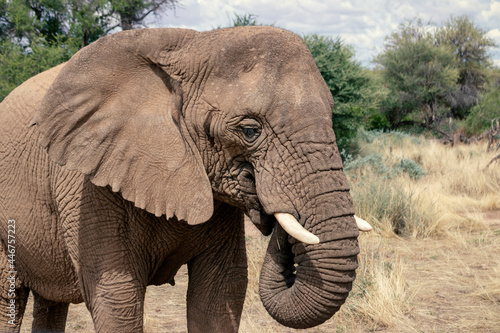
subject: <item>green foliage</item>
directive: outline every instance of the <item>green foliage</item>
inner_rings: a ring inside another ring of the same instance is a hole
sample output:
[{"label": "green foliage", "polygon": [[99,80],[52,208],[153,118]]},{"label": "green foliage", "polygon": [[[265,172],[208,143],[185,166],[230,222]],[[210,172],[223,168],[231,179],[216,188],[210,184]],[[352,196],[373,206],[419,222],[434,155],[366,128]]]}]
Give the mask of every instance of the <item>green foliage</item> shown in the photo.
[{"label": "green foliage", "polygon": [[490,65],[490,58],[487,49],[495,46],[494,40],[486,36],[488,32],[476,25],[468,15],[457,17],[451,17],[441,28],[437,30],[435,36],[437,45],[445,44],[450,45],[454,48],[454,53],[459,60],[461,69],[470,69],[474,70],[482,67],[486,67]]},{"label": "green foliage", "polygon": [[360,169],[368,170],[376,175],[390,178],[394,175],[391,172],[391,168],[387,166],[384,160],[382,155],[377,153],[373,153],[362,157],[360,156],[353,160],[349,160],[345,161],[344,170],[348,172],[352,170],[358,171]]},{"label": "green foliage", "polygon": [[422,167],[416,162],[415,161],[411,159],[401,158],[401,160],[393,165],[393,169],[398,173],[405,173],[411,178],[415,180],[418,180],[426,174]]},{"label": "green foliage", "polygon": [[242,26],[252,26],[261,25],[257,23],[257,15],[247,13],[242,15],[239,15],[235,13],[234,16],[235,16],[232,20],[232,25],[233,27]]},{"label": "green foliage", "polygon": [[65,2],[58,0],[46,0],[34,2],[22,0],[5,1],[0,7],[2,8],[0,22],[3,22],[0,39],[0,102],[12,90],[30,77],[69,59],[77,49],[74,37],[68,34],[65,23],[70,17]]},{"label": "green foliage", "polygon": [[486,36],[487,32],[476,25],[469,16],[464,15],[459,17],[452,17],[439,29],[435,32],[436,45],[446,45],[452,47],[455,55],[458,60],[459,77],[457,82],[461,88],[449,95],[449,101],[452,108],[453,116],[460,119],[464,118],[468,113],[471,107],[478,103],[483,86],[486,83],[487,75],[486,71],[490,65],[490,57],[487,51],[489,47],[496,46],[492,39]]},{"label": "green foliage", "polygon": [[466,132],[473,133],[484,127],[484,120],[479,121],[474,118],[483,116],[489,117],[491,108],[486,105],[495,103],[494,91],[484,98],[484,105],[477,105],[481,100],[481,93],[485,91],[490,63],[490,56],[487,51],[489,47],[495,46],[492,39],[486,36],[486,31],[477,26],[468,16],[452,17],[440,27],[424,24],[419,20],[413,20],[401,25],[398,30],[386,38],[385,50],[375,60],[383,74],[384,82],[391,91],[381,109],[383,116],[372,118],[372,128],[385,128],[384,120],[387,119],[393,129],[408,124],[416,124],[445,134],[444,127],[451,131],[455,129],[444,125],[448,118],[463,119],[472,114],[463,124],[474,127]]},{"label": "green foliage", "polygon": [[370,147],[370,150],[363,149],[360,155],[354,158],[351,156],[344,161],[344,168],[351,178],[363,178],[368,175],[383,179],[393,179],[402,175],[406,175],[414,180],[418,180],[427,174],[417,161],[403,157],[398,157],[391,155],[386,157],[380,152],[385,152],[388,146],[392,152],[392,147],[402,147],[410,142],[413,145],[421,145],[420,139],[407,133],[397,131],[385,132],[378,130],[373,131],[359,130],[356,140],[361,147]]},{"label": "green foliage", "polygon": [[340,38],[334,39],[314,34],[303,37],[313,56],[319,70],[330,90],[334,99],[333,122],[333,128],[337,137],[337,143],[341,152],[352,152],[355,148],[352,144],[358,129],[365,124],[376,111],[384,97],[385,92],[375,84],[375,80],[369,71],[363,68],[355,59],[355,55],[352,47],[345,44]]},{"label": "green foliage", "polygon": [[464,123],[466,130],[467,135],[478,135],[487,130],[491,128],[491,121],[492,119],[500,117],[500,86],[496,86],[491,89],[484,95],[479,104],[473,107],[470,113],[466,119]]},{"label": "green foliage", "polygon": [[367,129],[374,130],[389,130],[391,126],[391,125],[385,114],[381,113],[375,113],[370,116],[369,122],[370,123],[366,124]]},{"label": "green foliage", "polygon": [[359,172],[364,173],[368,172],[382,179],[391,179],[402,174],[407,174],[412,180],[418,180],[427,174],[419,164],[411,159],[400,158],[398,162],[391,164],[390,160],[377,153],[373,153],[365,156],[359,156],[353,160],[346,160],[344,168],[352,177],[354,172]]},{"label": "green foliage", "polygon": [[384,80],[388,87],[393,92],[385,102],[384,109],[385,115],[393,127],[405,120],[409,119],[430,124],[449,110],[446,104],[446,96],[457,89],[456,83],[459,75],[458,64],[451,47],[446,45],[434,46],[432,35],[425,30],[420,20],[416,24],[411,21],[405,25],[401,25],[399,30],[387,38],[385,51],[376,58],[376,63],[382,67]]},{"label": "green foliage", "polygon": [[213,29],[220,29],[229,27],[248,26],[260,26],[264,25],[269,26],[276,26],[273,24],[264,24],[257,21],[258,16],[254,14],[248,13],[247,13],[240,15],[236,13],[234,13],[234,17],[232,18],[228,18],[229,22],[230,23],[226,26],[219,25]]},{"label": "green foliage", "polygon": [[116,28],[128,29],[140,25],[147,15],[169,8],[175,8],[178,0],[155,0],[151,1],[141,0],[43,0],[39,1],[25,0],[0,0],[0,101],[15,87],[30,77],[69,59],[78,49],[89,44]]},{"label": "green foliage", "polygon": [[174,9],[178,3],[178,0],[113,0],[107,1],[109,9],[111,7],[111,12],[119,19],[121,29],[126,30],[133,29],[134,27],[143,25],[143,21],[150,13],[158,13],[167,9]]},{"label": "green foliage", "polygon": [[70,59],[73,53],[72,49],[55,45],[48,45],[44,40],[40,41],[34,41],[29,48],[23,48],[18,44],[7,41],[0,42],[0,75],[0,102],[4,98],[16,87],[31,77]]}]

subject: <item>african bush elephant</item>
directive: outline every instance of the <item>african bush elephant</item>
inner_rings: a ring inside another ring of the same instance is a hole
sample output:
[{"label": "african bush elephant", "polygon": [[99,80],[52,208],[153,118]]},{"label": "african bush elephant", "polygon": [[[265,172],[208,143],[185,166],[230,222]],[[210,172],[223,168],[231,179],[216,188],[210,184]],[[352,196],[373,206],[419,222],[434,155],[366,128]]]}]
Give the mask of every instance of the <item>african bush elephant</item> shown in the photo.
[{"label": "african bush elephant", "polygon": [[266,236],[273,232],[260,278],[260,294],[267,311],[281,324],[296,328],[314,327],[331,317],[344,302],[352,286],[357,265],[358,233],[351,197],[332,128],[333,99],[305,44],[293,33],[270,27],[242,27],[202,32],[180,29],[147,29],[122,32],[107,36],[82,49],[67,62],[26,81],[4,100],[0,108],[0,195],[1,269],[0,331],[18,331],[30,289],[34,295],[34,331],[63,332],[69,303],[86,302],[97,332],[142,332],[144,298],[147,285],[172,284],[179,266],[188,263],[187,319],[189,332],[237,332],[248,282],[243,219],[245,213]]}]

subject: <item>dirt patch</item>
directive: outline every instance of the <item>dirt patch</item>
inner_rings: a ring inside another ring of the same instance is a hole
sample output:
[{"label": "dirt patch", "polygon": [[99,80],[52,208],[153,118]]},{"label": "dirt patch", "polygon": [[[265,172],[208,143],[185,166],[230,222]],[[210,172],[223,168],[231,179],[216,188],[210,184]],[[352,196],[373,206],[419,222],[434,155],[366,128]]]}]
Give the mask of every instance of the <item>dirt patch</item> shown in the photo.
[{"label": "dirt patch", "polygon": [[500,228],[500,210],[496,210],[494,211],[482,213],[482,220],[484,223],[493,227]]}]

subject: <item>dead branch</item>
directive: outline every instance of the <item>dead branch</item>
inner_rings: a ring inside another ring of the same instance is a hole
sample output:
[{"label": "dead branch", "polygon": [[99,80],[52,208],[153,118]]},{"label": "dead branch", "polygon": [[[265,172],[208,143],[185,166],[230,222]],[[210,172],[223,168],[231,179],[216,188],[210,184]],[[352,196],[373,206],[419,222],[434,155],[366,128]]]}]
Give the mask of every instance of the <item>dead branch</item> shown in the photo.
[{"label": "dead branch", "polygon": [[497,160],[500,160],[500,154],[498,155],[491,160],[486,166],[484,170],[487,170],[492,163]]}]

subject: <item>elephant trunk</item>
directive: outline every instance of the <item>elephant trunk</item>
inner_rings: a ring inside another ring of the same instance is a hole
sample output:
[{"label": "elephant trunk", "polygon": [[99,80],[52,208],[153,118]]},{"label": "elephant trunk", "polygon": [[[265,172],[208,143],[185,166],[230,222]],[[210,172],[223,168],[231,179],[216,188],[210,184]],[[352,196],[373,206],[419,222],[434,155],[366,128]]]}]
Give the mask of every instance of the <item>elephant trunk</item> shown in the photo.
[{"label": "elephant trunk", "polygon": [[260,275],[260,296],[265,308],[272,317],[285,326],[296,328],[308,328],[321,324],[333,316],[345,301],[354,281],[359,249],[357,239],[359,233],[354,216],[354,206],[349,191],[350,187],[347,178],[342,169],[342,162],[335,143],[335,137],[328,121],[319,124],[315,118],[309,119],[306,113],[294,129],[279,138],[287,148],[280,151],[277,143],[267,152],[267,156],[279,156],[279,159],[268,159],[263,167],[256,169],[256,182],[258,196],[266,213],[276,215],[282,213],[292,215],[302,227],[320,239],[316,245],[313,238],[309,243],[306,238],[298,239],[285,231],[281,225],[276,224],[268,248]]},{"label": "elephant trunk", "polygon": [[309,328],[323,323],[334,315],[345,301],[352,287],[357,266],[357,255],[359,251],[357,239],[359,232],[355,222],[352,202],[348,190],[331,190],[332,183],[327,180],[336,178],[323,172],[316,176],[324,179],[324,183],[330,183],[327,191],[324,186],[322,191],[309,198],[309,202],[297,211],[299,223],[320,239],[319,244],[306,244],[289,235],[280,225],[276,224],[265,258],[260,277],[260,296],[265,308],[274,319],[286,326],[296,328]]},{"label": "elephant trunk", "polygon": [[[321,324],[333,316],[344,302],[348,295],[355,277],[355,272],[359,250],[357,242],[357,232],[355,228],[349,233],[338,234],[334,232],[335,226],[345,225],[347,220],[354,220],[352,216],[335,217],[323,224],[329,227],[321,233],[315,232],[321,240],[320,244],[312,245],[297,242],[293,245],[289,240],[289,235],[277,224],[269,244],[260,277],[260,288],[259,293],[265,308],[274,319],[286,326],[296,328],[308,328]],[[321,230],[321,226],[313,229]],[[353,221],[349,224],[355,225]]]}]

